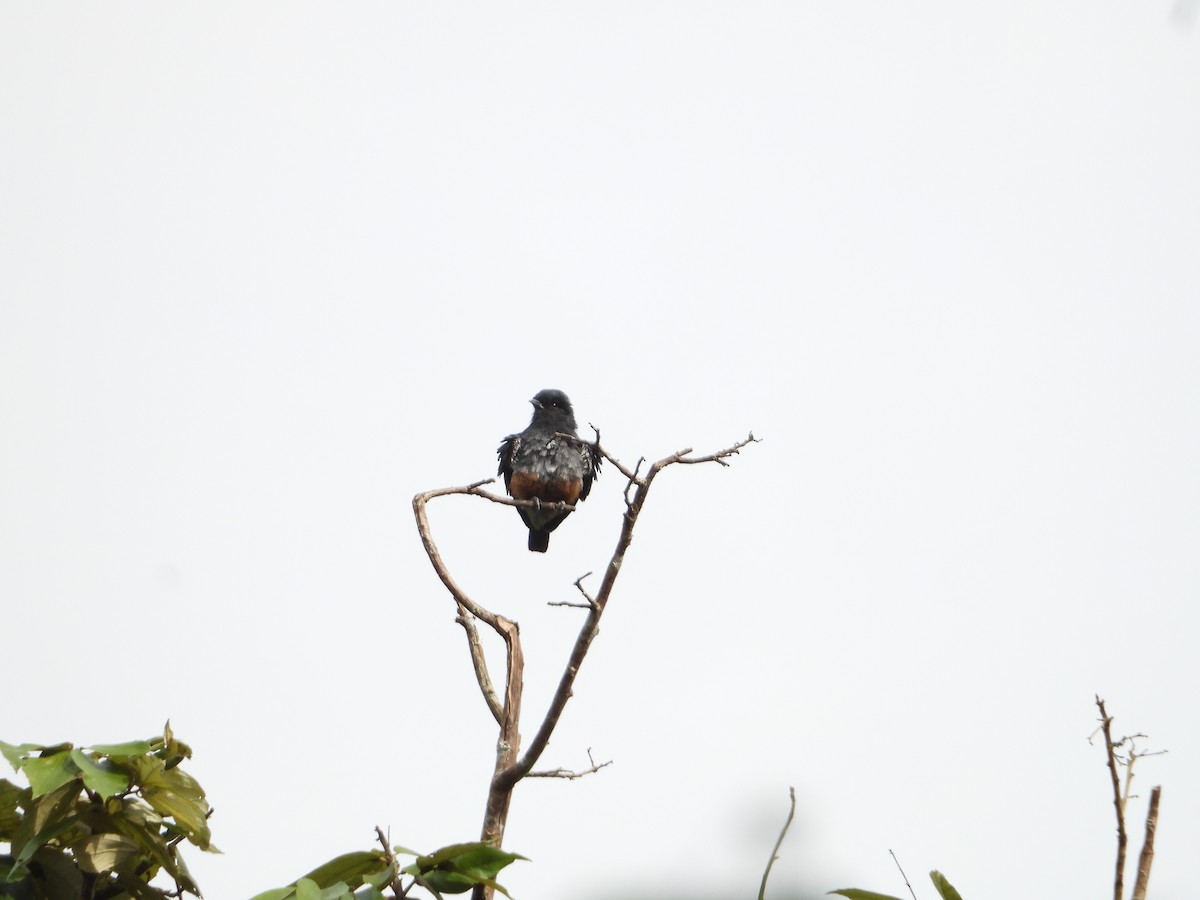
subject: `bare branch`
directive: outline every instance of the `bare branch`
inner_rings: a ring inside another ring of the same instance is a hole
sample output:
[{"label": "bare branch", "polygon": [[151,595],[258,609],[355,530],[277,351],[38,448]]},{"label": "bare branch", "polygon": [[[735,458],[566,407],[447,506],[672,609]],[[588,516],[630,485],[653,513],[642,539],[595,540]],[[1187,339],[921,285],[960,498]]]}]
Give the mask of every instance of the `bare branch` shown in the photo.
[{"label": "bare branch", "polygon": [[895,853],[889,847],[889,853],[892,857],[903,879],[905,884],[914,900],[917,900],[916,894],[909,881]]},{"label": "bare branch", "polygon": [[[523,656],[517,623],[491,612],[472,600],[451,576],[432,537],[427,511],[430,499],[455,494],[473,495],[503,505],[538,509],[544,504],[499,496],[481,489],[495,479],[482,480],[463,486],[428,491],[414,496],[413,507],[421,539],[432,566],[458,606],[457,622],[464,627],[477,681],[490,711],[500,727],[494,772],[487,799],[481,839],[497,847],[501,847],[514,786],[524,777],[580,778],[612,763],[596,764],[588,751],[591,768],[577,773],[562,768],[534,773],[533,767],[543,753],[572,693],[574,682],[591,643],[599,632],[599,624],[632,539],[634,525],[644,505],[652,481],[663,468],[676,463],[716,462],[726,466],[725,459],[757,439],[752,436],[727,448],[703,457],[692,457],[690,448],[657,461],[642,476],[643,457],[631,471],[600,446],[598,429],[594,449],[628,479],[623,493],[626,507],[616,547],[605,570],[598,592],[593,596],[581,585],[590,572],[574,582],[587,603],[552,602],[551,606],[571,606],[588,610],[558,685],[536,733],[522,755],[519,729],[523,676]],[[483,621],[504,640],[506,647],[506,674],[503,702],[498,696],[489,675],[479,635],[473,622]],[[492,889],[478,885],[472,895],[477,900],[492,896]],[[575,506],[559,503],[554,508],[572,512]]]},{"label": "bare branch", "polygon": [[456,621],[463,626],[468,640],[469,650],[479,687],[491,713],[501,725],[500,705],[488,671],[481,644],[473,622],[472,617],[483,621],[504,638],[499,617],[472,600],[451,576],[432,537],[426,507],[429,500],[441,496],[458,493],[470,493],[478,491],[479,485],[490,482],[486,480],[459,488],[449,488],[417,494],[413,500],[413,507],[423,545],[435,571],[454,599],[458,610]]},{"label": "bare branch", "polygon": [[[420,494],[414,499],[414,505],[419,497],[423,504],[437,497],[460,494],[479,497],[498,504],[521,508],[537,509],[546,505],[537,500],[520,500],[507,496],[496,494],[482,489],[483,485],[494,483],[496,479],[490,478],[471,483],[463,486],[438,489]],[[569,511],[573,511],[577,508],[572,504],[557,503],[553,506]]]},{"label": "bare branch", "polygon": [[413,500],[413,507],[420,535],[427,554],[437,574],[458,605],[496,630],[498,617],[473,601],[458,585],[449,573],[432,538],[426,508],[428,501],[437,497],[453,494],[477,494],[488,496],[485,492],[478,491],[478,485],[489,482],[485,481],[463,487],[434,490],[416,495]]},{"label": "bare branch", "polygon": [[1139,732],[1133,735],[1125,736],[1114,745],[1118,747],[1128,744],[1129,748],[1128,752],[1124,757],[1118,756],[1118,762],[1125,764],[1126,772],[1122,803],[1123,808],[1127,809],[1129,800],[1136,797],[1131,790],[1134,765],[1137,759],[1166,754],[1167,750],[1139,752],[1136,743],[1137,739],[1148,740],[1148,735]]},{"label": "bare branch", "polygon": [[463,627],[467,635],[471,660],[479,686],[490,711],[498,724],[503,725],[503,709],[490,678],[481,641],[470,614],[465,608],[460,606],[460,612],[455,621]]},{"label": "bare branch", "polygon": [[1158,816],[1161,791],[1161,786],[1156,786],[1152,788],[1146,821],[1144,843],[1139,859],[1137,874],[1131,900],[1145,900],[1154,854],[1154,845]]},{"label": "bare branch", "polygon": [[1101,725],[1104,734],[1107,759],[1111,777],[1118,832],[1118,848],[1114,880],[1114,900],[1123,900],[1123,876],[1127,847],[1127,837],[1124,812],[1124,802],[1117,767],[1116,746],[1113,741],[1111,731],[1112,718],[1107,714],[1104,701],[1096,694],[1095,701],[1101,716]]},{"label": "bare branch", "polygon": [[723,466],[728,466],[727,457],[739,455],[741,449],[752,443],[758,443],[762,440],[754,437],[752,431],[748,437],[730,447],[702,457],[690,457],[689,454],[693,452],[692,448],[688,448],[673,455],[668,464],[701,464],[711,462],[715,462]]},{"label": "bare branch", "polygon": [[556,509],[567,511],[575,511],[577,506],[563,502],[551,504],[544,503],[537,499],[529,500],[519,500],[511,497],[498,495],[479,489],[458,492],[473,496],[477,496],[498,504],[520,508],[539,509],[552,505]]},{"label": "bare branch", "polygon": [[[606,460],[630,482],[635,484],[640,483],[637,474],[637,468],[631,470],[622,464],[621,461],[608,452],[600,443],[600,432],[595,426],[588,423],[596,434],[594,446],[599,454]],[[638,467],[640,467],[643,460],[639,460]]]},{"label": "bare branch", "polygon": [[[681,459],[680,454],[674,454],[651,465],[644,478],[639,481],[624,517],[617,545],[605,570],[600,588],[595,597],[595,601],[576,639],[558,686],[540,726],[519,762],[499,777],[511,787],[530,771],[545,748],[572,693],[574,681],[591,644],[599,631],[599,624],[632,540],[634,527],[654,480],[663,469]],[[755,439],[752,434],[748,439],[710,455],[712,459],[723,458],[733,454]]]},{"label": "bare branch", "polygon": [[514,767],[521,751],[521,737],[519,729],[523,688],[523,654],[519,638],[518,624],[503,617],[498,617],[500,632],[506,643],[506,687],[501,726],[497,747],[493,778],[486,805],[481,839],[498,848],[502,846],[512,790],[505,780],[506,773]]},{"label": "bare branch", "polygon": [[771,856],[764,871],[757,900],[765,900],[765,895],[768,878],[774,863],[779,857],[779,850],[794,817],[796,802],[794,787],[789,787],[790,806],[788,814],[773,848]]},{"label": "bare branch", "polygon": [[547,602],[547,606],[565,607],[589,609],[594,607],[596,601],[582,586],[582,581],[591,575],[591,570],[580,576],[573,584],[579,591],[585,599],[586,603],[578,603],[562,601]]},{"label": "bare branch", "polygon": [[526,777],[535,778],[558,778],[573,780],[598,772],[599,770],[612,764],[612,760],[597,764],[592,755],[592,748],[588,748],[587,753],[589,761],[589,768],[577,772],[561,768],[550,770],[529,772]]}]

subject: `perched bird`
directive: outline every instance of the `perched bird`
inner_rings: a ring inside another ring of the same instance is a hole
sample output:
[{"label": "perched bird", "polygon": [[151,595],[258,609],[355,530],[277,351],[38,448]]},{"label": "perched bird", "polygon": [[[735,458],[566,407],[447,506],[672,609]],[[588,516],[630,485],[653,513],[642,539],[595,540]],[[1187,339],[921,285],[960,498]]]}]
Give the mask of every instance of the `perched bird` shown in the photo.
[{"label": "perched bird", "polygon": [[498,449],[499,466],[498,474],[503,475],[506,489],[513,498],[520,500],[536,500],[545,507],[519,507],[518,511],[529,530],[528,549],[535,552],[547,552],[550,533],[558,527],[571,511],[558,508],[560,503],[573,505],[587,498],[594,478],[598,475],[601,459],[597,447],[578,438],[573,410],[570,401],[561,390],[541,390],[531,401],[534,410],[531,422],[524,431],[506,437]]}]

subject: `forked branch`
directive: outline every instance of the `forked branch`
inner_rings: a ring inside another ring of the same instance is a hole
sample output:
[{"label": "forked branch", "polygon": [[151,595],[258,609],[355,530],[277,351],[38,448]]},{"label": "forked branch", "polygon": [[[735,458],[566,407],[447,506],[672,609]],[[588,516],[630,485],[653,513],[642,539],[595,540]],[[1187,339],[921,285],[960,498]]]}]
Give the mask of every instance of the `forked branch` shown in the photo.
[{"label": "forked branch", "polygon": [[[654,480],[662,470],[676,464],[716,463],[724,466],[746,446],[759,440],[752,435],[728,447],[704,456],[693,456],[691,447],[656,461],[640,476],[644,459],[631,470],[600,446],[597,430],[595,450],[628,480],[624,490],[626,507],[616,546],[605,569],[599,589],[593,596],[582,587],[583,576],[574,583],[586,602],[566,604],[587,610],[555,692],[532,740],[521,755],[520,712],[523,677],[523,659],[517,623],[492,612],[470,598],[450,574],[433,539],[426,509],[432,499],[457,494],[474,496],[502,505],[531,508],[540,505],[535,501],[518,501],[482,489],[495,479],[482,480],[467,485],[423,492],[412,499],[415,517],[428,558],[458,607],[456,620],[464,629],[477,682],[490,712],[500,727],[495,766],[486,805],[481,839],[501,847],[513,789],[525,777],[575,778],[594,773],[610,763],[592,764],[590,769],[576,773],[561,768],[539,773],[532,770],[547,745],[572,694],[573,685],[594,638],[633,537],[633,530]],[[489,674],[475,620],[483,621],[504,640],[507,652],[504,695],[501,701]],[[491,896],[490,890],[477,888],[473,897],[478,900]],[[563,510],[573,510],[574,506],[562,505]]]},{"label": "forked branch", "polygon": [[[1104,701],[1096,694],[1095,701],[1100,713],[1100,724],[1097,730],[1103,733],[1118,826],[1118,847],[1114,883],[1114,900],[1123,900],[1124,871],[1127,852],[1126,809],[1130,798],[1134,764],[1138,758],[1163,754],[1167,751],[1138,752],[1135,739],[1147,737],[1139,733],[1114,740],[1111,727],[1113,719],[1107,713]],[[1132,900],[1145,900],[1153,857],[1161,790],[1159,785],[1152,789],[1146,821],[1144,843],[1139,859]],[[1119,764],[1126,767],[1125,785],[1123,791],[1117,769]],[[1121,752],[1127,744],[1129,749]]]}]

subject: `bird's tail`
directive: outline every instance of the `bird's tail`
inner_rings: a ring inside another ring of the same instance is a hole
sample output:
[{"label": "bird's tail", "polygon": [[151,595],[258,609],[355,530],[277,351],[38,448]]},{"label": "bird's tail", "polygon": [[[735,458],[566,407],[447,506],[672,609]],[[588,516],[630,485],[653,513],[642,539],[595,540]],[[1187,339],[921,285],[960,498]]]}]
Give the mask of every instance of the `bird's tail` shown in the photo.
[{"label": "bird's tail", "polygon": [[544,553],[548,551],[549,535],[548,531],[529,529],[528,549],[533,552],[539,552]]}]

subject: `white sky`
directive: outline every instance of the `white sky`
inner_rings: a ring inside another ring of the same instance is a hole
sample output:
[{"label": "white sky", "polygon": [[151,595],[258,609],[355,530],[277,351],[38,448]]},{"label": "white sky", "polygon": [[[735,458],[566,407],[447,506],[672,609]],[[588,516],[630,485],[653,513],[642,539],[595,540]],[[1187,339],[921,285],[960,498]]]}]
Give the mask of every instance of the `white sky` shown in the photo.
[{"label": "white sky", "polygon": [[[531,857],[503,878],[519,899],[753,895],[793,785],[801,808],[772,880],[774,898],[853,885],[901,894],[891,847],[925,898],[936,866],[971,900],[1107,896],[1115,839],[1102,749],[1089,744],[1096,691],[1108,699],[1118,732],[1146,731],[1169,755],[1140,763],[1138,786],[1165,785],[1151,896],[1193,897],[1200,830],[1200,716],[1196,711],[1200,510],[1200,46],[1190,6],[1164,3],[310,4],[9,3],[0,8],[0,585],[7,683],[2,739],[93,743],[151,735],[170,717],[211,797],[219,856],[188,856],[209,900],[239,900],[371,841],[378,823],[398,842],[427,849],[477,836],[495,740],[451,608],[420,548],[408,503],[415,492],[490,476],[499,438],[525,425],[533,392],[559,386],[623,460],[718,448],[753,431],[765,439],[729,467],[674,469],[657,482],[605,622],[544,766],[584,766],[587,748],[615,764],[585,781],[520,786],[506,844]],[[608,559],[619,525],[621,480],[607,470],[584,508],[557,532],[547,556],[529,554],[515,511],[455,497],[431,509],[443,553],[478,601],[521,622],[527,657],[527,717],[545,707],[579,617],[544,605]],[[1145,799],[1130,810],[1138,848]]]}]

